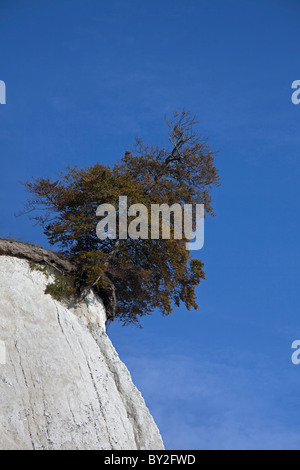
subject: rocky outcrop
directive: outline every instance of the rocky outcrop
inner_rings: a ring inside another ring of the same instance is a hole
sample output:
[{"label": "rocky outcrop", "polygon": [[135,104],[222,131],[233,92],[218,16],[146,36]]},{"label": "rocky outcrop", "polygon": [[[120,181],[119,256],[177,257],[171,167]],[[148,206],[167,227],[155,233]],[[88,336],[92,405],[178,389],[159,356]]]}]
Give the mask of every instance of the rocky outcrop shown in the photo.
[{"label": "rocky outcrop", "polygon": [[14,240],[0,239],[0,255],[9,256],[21,259],[25,259],[30,261],[34,263],[38,263],[52,267],[61,273],[66,274],[72,274],[76,272],[76,267],[70,262],[59,255],[51,251],[44,249],[40,246],[26,243],[19,242]]},{"label": "rocky outcrop", "polygon": [[[11,240],[0,238],[0,256],[8,256],[27,260],[32,264],[37,264],[51,268],[57,273],[67,276],[74,276],[78,285],[78,293],[81,295],[84,291],[84,296],[90,289],[90,287],[83,284],[81,279],[79,279],[83,274],[78,267],[60,254],[45,249],[37,245]],[[103,276],[106,281],[106,287],[98,288],[98,293],[105,305],[107,320],[113,321],[115,317],[117,308],[117,302],[115,289],[114,285],[104,272]]]},{"label": "rocky outcrop", "polygon": [[63,305],[44,293],[48,280],[44,273],[31,268],[27,260],[14,257],[11,252],[0,256],[0,443],[0,449],[106,449],[111,450],[164,449],[161,437],[140,393],[133,384],[128,370],[120,360],[105,331],[106,314],[102,301],[92,292],[82,303]]}]

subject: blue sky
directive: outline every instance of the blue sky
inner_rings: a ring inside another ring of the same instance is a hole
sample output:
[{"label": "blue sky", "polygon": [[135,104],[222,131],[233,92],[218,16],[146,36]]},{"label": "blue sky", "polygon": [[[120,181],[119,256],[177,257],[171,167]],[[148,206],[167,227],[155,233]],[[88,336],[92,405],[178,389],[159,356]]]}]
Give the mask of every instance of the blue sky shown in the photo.
[{"label": "blue sky", "polygon": [[1,172],[0,177],[1,216],[0,236],[12,235],[48,247],[41,230],[24,217],[15,219],[14,213],[22,209],[26,194],[18,181],[40,176],[54,176],[67,165],[89,166],[97,162],[113,164],[130,148],[136,135],[159,145],[166,143],[165,114],[184,107],[197,114],[200,120],[199,130],[209,138],[212,147],[219,150],[216,163],[220,171],[222,186],[214,191],[214,206],[218,217],[207,219],[205,229],[205,248],[196,254],[205,262],[207,279],[197,290],[199,309],[196,313],[178,309],[167,319],[156,314],[143,320],[144,330],[110,325],[109,335],[141,391],[160,429],[167,449],[300,449],[300,409],[299,404],[300,368],[291,363],[291,343],[300,337],[299,304],[299,194],[300,106],[291,104],[292,82],[300,78],[298,45],[300,40],[299,18],[300,2],[295,0],[185,0],[102,1],[90,0],[0,0],[0,78],[7,84],[7,104],[0,107]]}]

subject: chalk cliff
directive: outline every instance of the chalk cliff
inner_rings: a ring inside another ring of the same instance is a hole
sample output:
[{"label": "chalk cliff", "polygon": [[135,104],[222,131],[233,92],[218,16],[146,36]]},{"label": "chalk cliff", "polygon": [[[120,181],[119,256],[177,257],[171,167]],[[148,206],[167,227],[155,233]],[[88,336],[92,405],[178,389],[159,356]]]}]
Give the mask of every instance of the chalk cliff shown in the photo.
[{"label": "chalk cliff", "polygon": [[140,393],[132,382],[129,371],[121,361],[105,331],[106,312],[101,299],[91,293],[84,302],[66,307],[44,293],[48,280],[45,273],[32,268],[27,260],[5,255],[0,256],[0,450],[43,449],[105,449],[112,450],[163,449],[162,439]]}]

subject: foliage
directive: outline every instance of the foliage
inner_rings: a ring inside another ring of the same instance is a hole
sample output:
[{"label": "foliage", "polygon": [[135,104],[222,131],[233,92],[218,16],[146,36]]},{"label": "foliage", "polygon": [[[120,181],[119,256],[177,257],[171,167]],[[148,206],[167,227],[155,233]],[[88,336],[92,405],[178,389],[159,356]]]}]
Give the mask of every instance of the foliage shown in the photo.
[{"label": "foliage", "polygon": [[[77,285],[100,288],[110,281],[115,285],[118,307],[116,314],[124,324],[131,323],[138,323],[141,316],[151,313],[156,307],[165,315],[171,314],[174,304],[178,306],[183,303],[187,309],[197,308],[195,288],[205,276],[202,261],[193,259],[185,247],[185,240],[131,240],[98,239],[95,228],[99,220],[96,216],[97,207],[106,202],[118,207],[119,195],[128,196],[128,205],[142,203],[148,207],[152,204],[205,204],[206,214],[213,214],[211,192],[212,187],[219,184],[218,174],[214,164],[214,154],[205,140],[201,139],[194,131],[194,127],[197,122],[188,112],[184,111],[179,114],[175,111],[172,122],[167,122],[169,129],[169,147],[157,147],[145,145],[138,139],[132,152],[127,151],[122,159],[113,167],[105,166],[99,163],[87,168],[82,169],[67,167],[54,182],[47,178],[40,178],[24,184],[32,197],[28,202],[25,212],[35,211],[34,217],[42,226],[50,244],[58,246],[62,254],[78,265]],[[58,292],[64,287],[58,283],[50,290]]]},{"label": "foliage", "polygon": [[48,278],[50,274],[49,275],[49,271],[48,266],[39,264],[32,261],[29,261],[29,266],[32,271],[37,271],[43,273]]},{"label": "foliage", "polygon": [[45,294],[51,295],[55,300],[60,301],[66,298],[74,297],[76,294],[76,289],[74,279],[70,277],[56,275],[54,282],[48,284],[45,290]]}]

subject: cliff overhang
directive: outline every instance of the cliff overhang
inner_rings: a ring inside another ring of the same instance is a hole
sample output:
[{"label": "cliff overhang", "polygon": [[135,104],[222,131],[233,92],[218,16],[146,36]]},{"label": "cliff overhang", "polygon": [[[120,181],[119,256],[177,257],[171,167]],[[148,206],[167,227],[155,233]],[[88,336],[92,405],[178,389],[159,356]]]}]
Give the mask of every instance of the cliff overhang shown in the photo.
[{"label": "cliff overhang", "polygon": [[[0,238],[0,256],[8,256],[26,260],[32,263],[38,264],[46,266],[63,275],[68,276],[76,276],[80,268],[74,264],[60,254],[43,248],[38,245]],[[108,322],[113,321],[115,317],[117,308],[116,292],[113,284],[106,276],[107,287],[103,288],[93,288],[94,293],[100,297],[104,304]],[[78,301],[82,300],[80,292],[85,292],[85,295],[89,294],[88,290],[84,286],[80,286],[81,288],[78,293]]]}]

